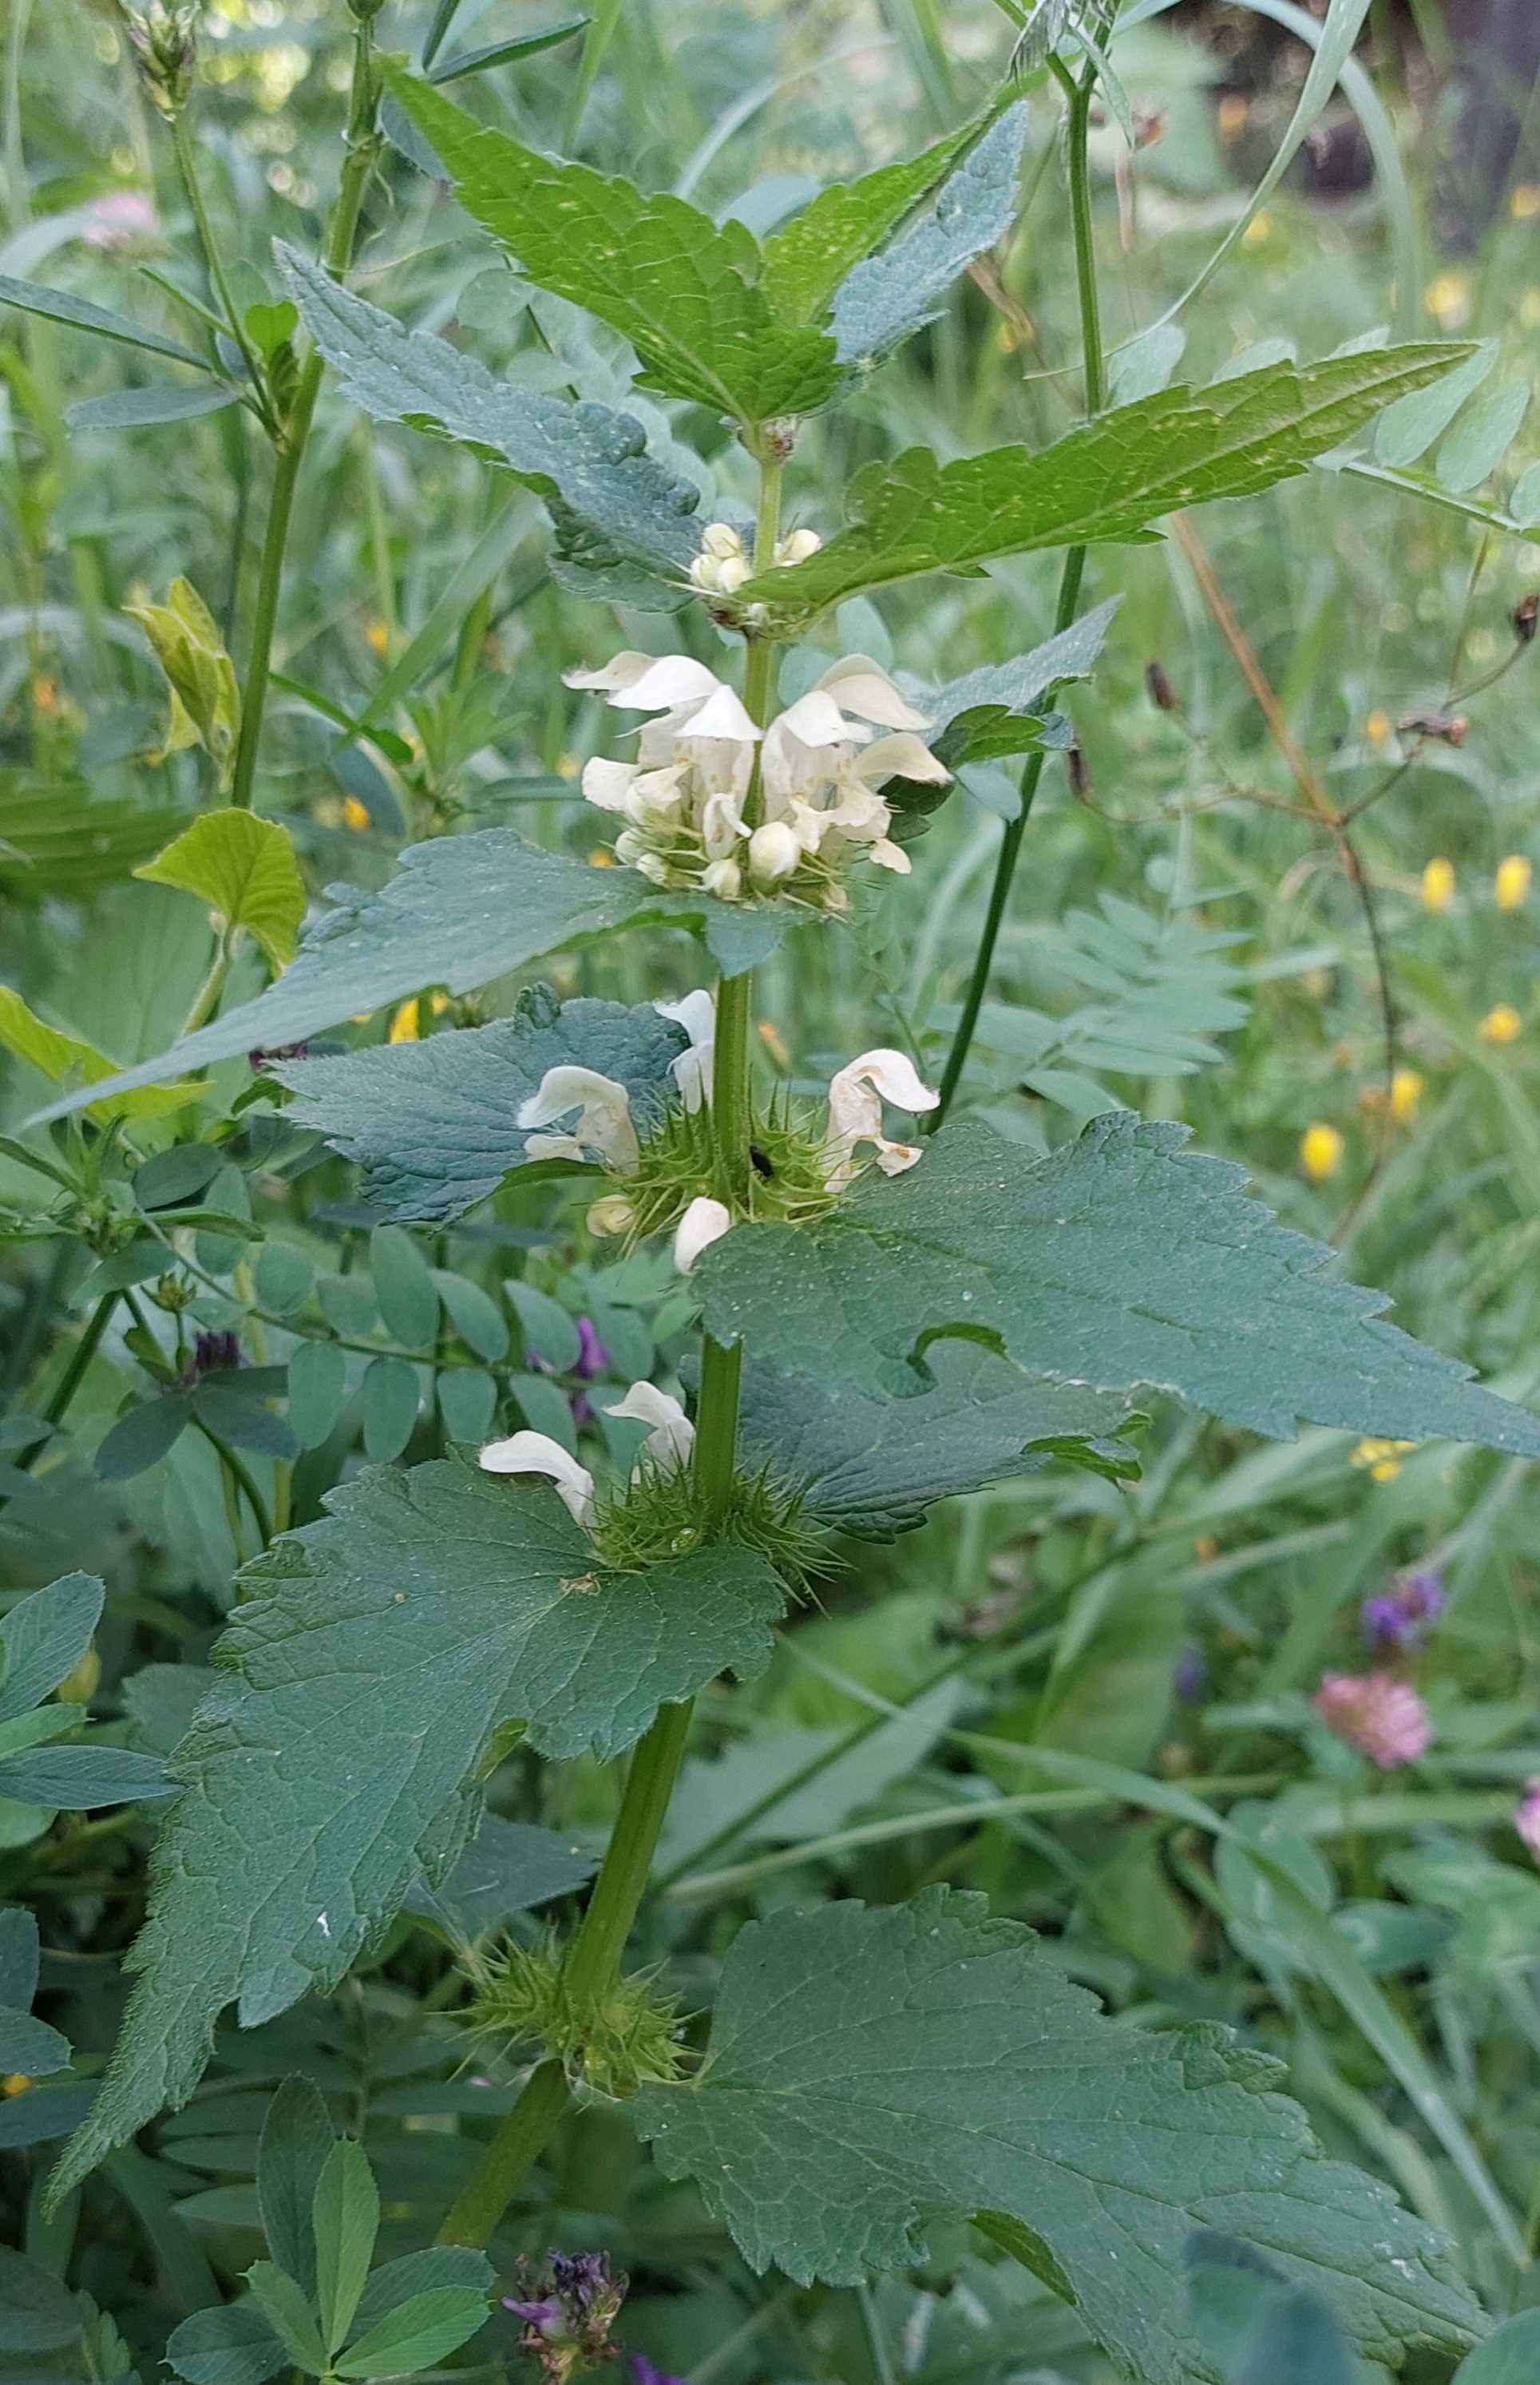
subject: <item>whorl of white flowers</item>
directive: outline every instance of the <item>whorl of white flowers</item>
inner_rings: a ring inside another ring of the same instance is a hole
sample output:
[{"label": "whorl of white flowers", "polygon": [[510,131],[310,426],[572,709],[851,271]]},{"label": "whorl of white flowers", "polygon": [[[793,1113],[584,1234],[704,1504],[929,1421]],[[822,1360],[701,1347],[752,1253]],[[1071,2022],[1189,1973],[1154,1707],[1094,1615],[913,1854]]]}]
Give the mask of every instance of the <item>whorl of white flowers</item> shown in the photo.
[{"label": "whorl of white flowers", "polygon": [[595,806],[625,819],[615,846],[616,857],[664,888],[698,887],[726,901],[781,892],[819,909],[844,910],[849,900],[843,881],[849,861],[859,856],[907,874],[909,857],[888,836],[892,814],[877,790],[894,777],[940,784],[950,776],[916,733],[927,725],[876,662],[861,654],[841,659],[762,731],[735,693],[702,664],[684,655],[654,657],[627,650],[599,670],[568,673],[568,684],[601,691],[616,708],[655,715],[640,730],[636,762],[591,759],[583,773],[583,794]]},{"label": "whorl of white flowers", "polygon": [[[702,533],[702,547],[689,568],[690,581],[705,595],[734,596],[754,571],[740,531],[729,523],[719,521],[707,525]],[[809,558],[823,543],[817,533],[809,529],[796,529],[776,539],[772,563],[777,568],[792,567]]]}]

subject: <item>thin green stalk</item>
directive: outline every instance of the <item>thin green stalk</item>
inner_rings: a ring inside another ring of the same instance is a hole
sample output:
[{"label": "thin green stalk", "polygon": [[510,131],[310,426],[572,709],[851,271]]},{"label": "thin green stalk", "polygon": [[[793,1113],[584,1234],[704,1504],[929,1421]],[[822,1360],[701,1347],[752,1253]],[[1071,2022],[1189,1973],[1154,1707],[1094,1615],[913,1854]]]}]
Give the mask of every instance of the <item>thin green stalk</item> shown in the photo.
[{"label": "thin green stalk", "polygon": [[[1072,219],[1085,366],[1085,393],[1087,416],[1095,416],[1105,405],[1106,384],[1097,281],[1087,146],[1095,68],[1089,61],[1078,81],[1055,56],[1048,63],[1069,98],[1068,160]],[[1019,811],[1004,829],[985,921],[961,1014],[942,1076],[938,1105],[924,1124],[932,1132],[945,1121],[963,1073],[990,978],[996,947],[1009,905],[1014,874],[1028,819],[1048,758],[1041,749],[1029,756],[1023,771]],[[1079,545],[1066,551],[1055,614],[1055,633],[1067,629],[1075,617],[1087,550]]]},{"label": "thin green stalk", "polygon": [[197,178],[196,161],[182,112],[170,117],[172,148],[183,191],[191,211],[209,282],[224,315],[229,332],[238,346],[251,383],[251,390],[267,429],[274,430],[262,363],[247,334],[228,278]]},{"label": "thin green stalk", "polygon": [[[292,408],[278,438],[277,457],[260,562],[242,694],[242,714],[231,786],[231,804],[250,808],[267,696],[283,567],[296,487],[324,368],[320,352],[312,346],[300,371]],[[369,21],[359,20],[356,29],[345,158],[323,258],[327,270],[337,277],[344,273],[352,258],[365,188],[378,151],[375,119],[378,92]]]}]

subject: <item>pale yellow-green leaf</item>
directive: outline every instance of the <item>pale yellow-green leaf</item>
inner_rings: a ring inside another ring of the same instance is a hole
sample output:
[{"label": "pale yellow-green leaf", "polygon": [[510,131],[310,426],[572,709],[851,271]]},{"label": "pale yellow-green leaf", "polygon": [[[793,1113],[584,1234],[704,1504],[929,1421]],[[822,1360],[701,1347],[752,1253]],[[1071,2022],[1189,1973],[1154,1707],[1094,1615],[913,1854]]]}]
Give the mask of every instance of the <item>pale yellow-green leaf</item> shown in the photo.
[{"label": "pale yellow-green leaf", "polygon": [[171,583],[165,605],[143,604],[123,608],[143,627],[170,685],[173,706],[164,752],[175,751],[191,741],[188,731],[205,745],[219,770],[221,786],[227,782],[240,730],[241,700],[235,671],[211,612],[190,581],[180,576]]},{"label": "pale yellow-green leaf", "polygon": [[[86,1084],[117,1075],[119,1065],[83,1039],[48,1025],[35,1015],[14,989],[0,986],[0,1044],[56,1083],[72,1078]],[[155,1118],[167,1116],[186,1105],[205,1089],[205,1079],[167,1087],[143,1087],[111,1093],[87,1105],[86,1114],[100,1125],[117,1117]]]},{"label": "pale yellow-green leaf", "polygon": [[137,878],[179,887],[205,900],[224,929],[250,931],[276,969],[283,968],[292,956],[305,905],[304,888],[287,831],[280,825],[236,806],[203,814],[158,855],[134,871]]}]

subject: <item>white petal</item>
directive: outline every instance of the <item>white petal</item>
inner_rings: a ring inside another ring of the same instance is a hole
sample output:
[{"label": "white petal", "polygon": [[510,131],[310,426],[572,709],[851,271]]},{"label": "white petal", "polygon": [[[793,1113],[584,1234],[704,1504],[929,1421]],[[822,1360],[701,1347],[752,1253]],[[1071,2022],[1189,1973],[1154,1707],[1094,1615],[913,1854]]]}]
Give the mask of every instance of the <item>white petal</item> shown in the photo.
[{"label": "white petal", "polygon": [[706,666],[687,656],[677,655],[650,659],[647,670],[617,685],[611,701],[626,709],[658,711],[702,705],[722,686]]},{"label": "white petal", "polygon": [[928,783],[947,783],[951,774],[936,757],[919,737],[909,733],[900,733],[878,739],[855,759],[853,772],[869,785],[879,785],[887,779],[897,776]]},{"label": "white petal", "polygon": [[478,1463],[481,1468],[494,1474],[536,1474],[549,1478],[578,1524],[586,1526],[591,1521],[594,1485],[591,1474],[556,1441],[537,1431],[522,1430],[508,1438],[484,1446],[479,1453]]},{"label": "white petal", "polygon": [[585,1148],[573,1134],[532,1132],[527,1136],[524,1150],[524,1158],[530,1163],[549,1159],[567,1159],[581,1163],[587,1162]]},{"label": "white petal", "polygon": [[817,748],[854,742],[865,743],[865,733],[859,724],[847,719],[833,696],[819,687],[809,692],[775,718],[767,735],[794,741],[807,747]]},{"label": "white petal", "polygon": [[670,1069],[684,1097],[687,1111],[696,1112],[710,1096],[715,1037],[715,1001],[709,989],[696,989],[677,1003],[658,1002],[652,1005],[661,1015],[682,1025],[690,1039],[689,1049],[676,1056]]},{"label": "white petal", "polygon": [[581,783],[582,795],[591,805],[608,813],[622,813],[633,782],[640,774],[640,765],[593,757],[584,766]]},{"label": "white petal", "polygon": [[940,1096],[925,1084],[906,1054],[888,1047],[878,1047],[859,1055],[839,1071],[830,1082],[831,1105],[837,1086],[865,1080],[887,1101],[912,1113],[925,1113],[937,1106]]},{"label": "white petal", "polygon": [[628,1092],[623,1084],[594,1070],[565,1064],[547,1070],[535,1093],[526,1099],[517,1112],[516,1123],[524,1129],[549,1125],[576,1108],[580,1112],[573,1132],[579,1144],[601,1154],[627,1173],[637,1166],[640,1150],[630,1115]]},{"label": "white petal", "polygon": [[751,743],[759,739],[761,731],[735,692],[722,683],[714,681],[706,700],[680,732],[691,740],[712,738]]},{"label": "white petal", "polygon": [[913,865],[908,853],[885,836],[867,847],[867,859],[898,874],[906,875],[911,874]]},{"label": "white petal", "polygon": [[741,805],[745,790],[717,792],[707,796],[701,812],[701,835],[708,861],[717,861],[729,857],[739,838],[748,833],[742,816]]},{"label": "white petal", "polygon": [[858,653],[838,660],[823,676],[817,685],[831,692],[839,706],[859,714],[863,718],[891,729],[918,730],[927,726],[925,717],[913,709],[881,667],[872,657]]},{"label": "white petal", "polygon": [[882,1172],[890,1176],[904,1172],[917,1164],[924,1155],[922,1146],[906,1145],[893,1141],[878,1138],[876,1142],[876,1165]]},{"label": "white petal", "polygon": [[616,655],[607,663],[593,670],[575,669],[563,673],[564,683],[571,688],[598,690],[609,693],[633,685],[652,667],[655,656],[634,650],[626,650]]},{"label": "white petal", "polygon": [[689,1273],[703,1250],[728,1231],[732,1223],[730,1212],[722,1202],[708,1196],[699,1196],[690,1203],[677,1227],[673,1246],[674,1264],[680,1273]]},{"label": "white petal", "polygon": [[642,1453],[663,1465],[681,1466],[689,1459],[696,1432],[679,1402],[649,1381],[634,1382],[622,1401],[605,1406],[604,1414],[645,1422],[652,1428],[642,1444]]},{"label": "white petal", "polygon": [[701,882],[703,891],[726,901],[736,901],[741,893],[742,872],[738,862],[730,857],[710,863],[702,874]]}]

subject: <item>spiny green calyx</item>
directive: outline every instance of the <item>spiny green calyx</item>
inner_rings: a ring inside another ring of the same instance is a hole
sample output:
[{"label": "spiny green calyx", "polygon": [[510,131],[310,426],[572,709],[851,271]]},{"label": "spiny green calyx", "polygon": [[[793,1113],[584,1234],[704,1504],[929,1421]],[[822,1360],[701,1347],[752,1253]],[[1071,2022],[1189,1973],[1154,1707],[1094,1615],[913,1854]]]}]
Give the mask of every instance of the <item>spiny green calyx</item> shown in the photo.
[{"label": "spiny green calyx", "polygon": [[[788,1100],[773,1101],[766,1114],[752,1120],[751,1131],[751,1173],[746,1201],[734,1205],[744,1218],[798,1223],[821,1216],[834,1206],[836,1195],[828,1185],[827,1129],[813,1111],[800,1116]],[[673,1229],[697,1196],[721,1193],[719,1157],[711,1108],[691,1111],[673,1105],[657,1130],[642,1143],[636,1169],[625,1177],[622,1195],[631,1213],[630,1235],[638,1241]]]},{"label": "spiny green calyx", "polygon": [[643,1461],[626,1484],[599,1494],[591,1531],[603,1565],[618,1571],[639,1571],[711,1545],[734,1544],[767,1560],[795,1594],[804,1593],[815,1579],[832,1569],[827,1533],[802,1512],[801,1493],[764,1472],[736,1474],[726,1505],[714,1505],[689,1468]]},{"label": "spiny green calyx", "polygon": [[561,2063],[568,2077],[611,2097],[627,2097],[644,2083],[669,2083],[682,2076],[688,2057],[678,2042],[684,2021],[676,2000],[658,1992],[653,1973],[629,1974],[588,1995],[574,1993],[565,1978],[562,1950],[553,1933],[544,1933],[528,1948],[508,1939],[484,1949],[471,1949],[463,1961],[472,1994],[466,2017],[476,2030],[517,2042],[536,2042]]}]

